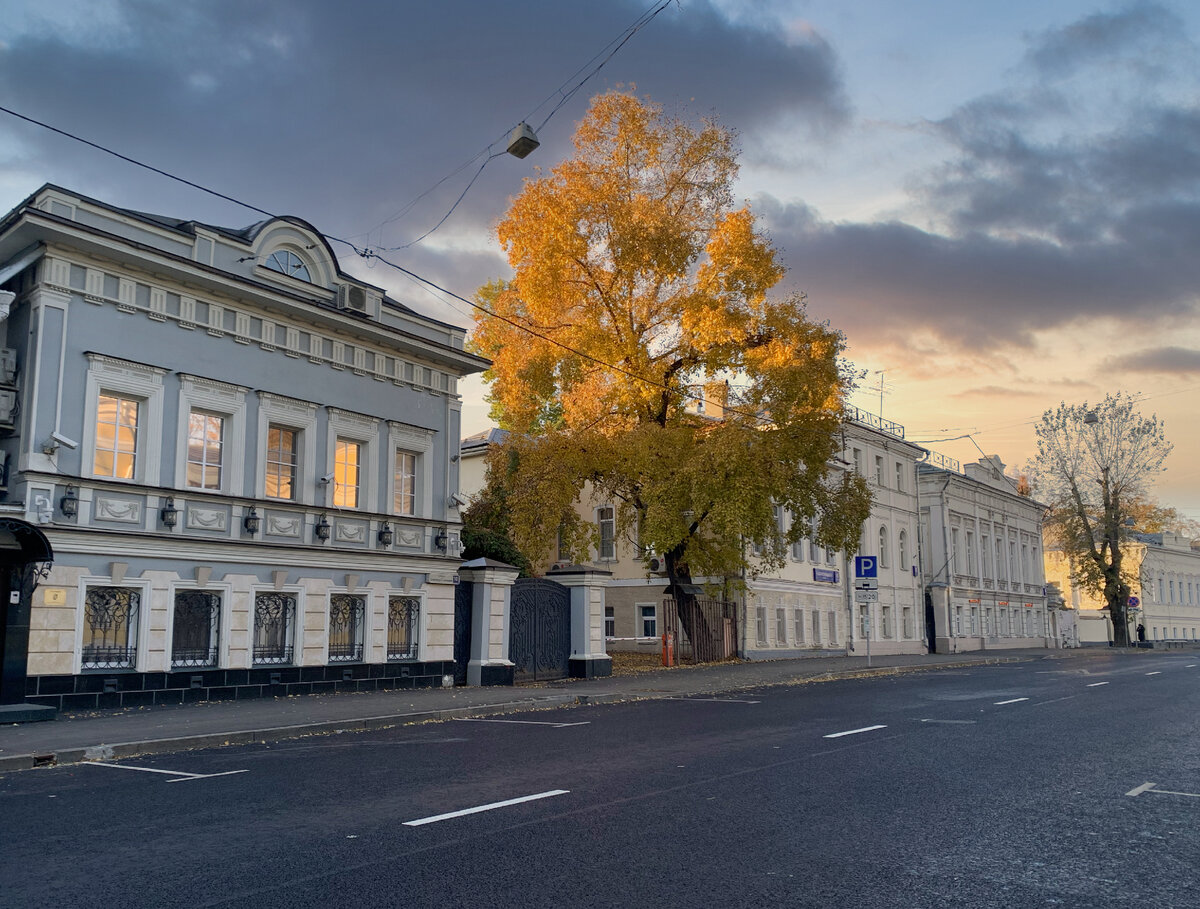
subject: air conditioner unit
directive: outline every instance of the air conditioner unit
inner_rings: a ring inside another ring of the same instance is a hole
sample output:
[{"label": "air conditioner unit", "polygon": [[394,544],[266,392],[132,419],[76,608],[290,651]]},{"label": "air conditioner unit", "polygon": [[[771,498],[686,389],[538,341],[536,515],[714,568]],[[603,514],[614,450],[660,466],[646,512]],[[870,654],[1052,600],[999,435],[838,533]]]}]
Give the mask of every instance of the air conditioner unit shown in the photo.
[{"label": "air conditioner unit", "polygon": [[552,570],[564,570],[571,567],[572,563],[570,560],[558,560],[552,564]]},{"label": "air conditioner unit", "polygon": [[16,357],[16,351],[12,349],[2,348],[0,351],[0,383],[7,385],[14,385],[17,370]]},{"label": "air conditioner unit", "polygon": [[339,309],[365,314],[369,314],[367,292],[362,288],[347,284],[341,284],[338,289],[337,305]]},{"label": "air conditioner unit", "polygon": [[650,573],[655,574],[665,574],[667,570],[666,558],[661,555],[652,553],[647,556],[646,561]]}]

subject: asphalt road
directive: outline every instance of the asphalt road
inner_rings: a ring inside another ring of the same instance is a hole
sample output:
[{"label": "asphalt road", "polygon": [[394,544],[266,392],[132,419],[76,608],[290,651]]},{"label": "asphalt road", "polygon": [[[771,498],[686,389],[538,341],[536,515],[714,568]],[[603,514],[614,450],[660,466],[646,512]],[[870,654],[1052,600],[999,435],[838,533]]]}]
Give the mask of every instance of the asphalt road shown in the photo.
[{"label": "asphalt road", "polygon": [[1079,658],[746,691],[710,698],[572,708],[127,760],[13,773],[0,777],[0,906],[441,906],[1155,907],[1200,907],[1195,875],[1200,860],[1200,657],[1186,654],[1142,658]]}]

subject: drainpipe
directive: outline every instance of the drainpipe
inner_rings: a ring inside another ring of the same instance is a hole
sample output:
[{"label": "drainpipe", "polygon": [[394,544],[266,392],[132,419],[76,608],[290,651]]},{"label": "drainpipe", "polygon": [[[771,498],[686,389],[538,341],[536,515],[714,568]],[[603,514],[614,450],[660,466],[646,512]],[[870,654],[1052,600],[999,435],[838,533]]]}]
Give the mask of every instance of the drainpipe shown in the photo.
[{"label": "drainpipe", "polygon": [[943,542],[947,556],[944,568],[946,575],[946,604],[947,636],[953,640],[953,652],[957,653],[957,637],[954,631],[953,616],[951,563],[954,554],[950,551],[949,514],[948,500],[946,494],[953,477],[948,476],[940,494],[942,508],[943,526]]},{"label": "drainpipe", "polygon": [[[923,555],[920,493],[919,468],[921,464],[927,463],[931,454],[931,450],[924,450],[924,455],[914,463],[914,489],[916,501],[916,535],[918,579],[917,589],[914,593],[914,627],[924,627],[925,617],[925,606],[924,599],[926,592]],[[930,651],[926,634],[927,653]],[[915,594],[919,592],[919,604]]]}]

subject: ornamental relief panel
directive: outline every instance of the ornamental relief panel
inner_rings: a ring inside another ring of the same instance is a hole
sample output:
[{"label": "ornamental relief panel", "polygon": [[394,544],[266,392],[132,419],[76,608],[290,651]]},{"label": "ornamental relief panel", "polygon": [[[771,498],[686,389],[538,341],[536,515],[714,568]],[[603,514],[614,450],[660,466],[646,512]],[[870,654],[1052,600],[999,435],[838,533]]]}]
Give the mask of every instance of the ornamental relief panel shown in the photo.
[{"label": "ornamental relief panel", "polygon": [[190,529],[224,532],[227,528],[229,523],[229,513],[227,509],[221,508],[210,508],[194,505],[190,505],[187,510],[186,526]]},{"label": "ornamental relief panel", "polygon": [[96,494],[93,505],[93,515],[96,521],[106,521],[126,523],[141,523],[143,508],[143,503],[139,500],[117,498],[100,494]]}]

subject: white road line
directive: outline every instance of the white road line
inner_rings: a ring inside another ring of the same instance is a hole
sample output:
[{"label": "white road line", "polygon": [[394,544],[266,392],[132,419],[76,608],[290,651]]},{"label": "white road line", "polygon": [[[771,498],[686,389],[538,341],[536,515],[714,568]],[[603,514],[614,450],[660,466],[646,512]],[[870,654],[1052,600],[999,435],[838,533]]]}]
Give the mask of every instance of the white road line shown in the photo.
[{"label": "white road line", "polygon": [[1110,683],[1105,681],[1105,682],[1090,683],[1085,687],[1097,687],[1107,685]]},{"label": "white road line", "polygon": [[694,701],[707,702],[749,704],[758,704],[762,701],[756,700],[743,700],[728,698],[711,698],[691,697],[669,696],[661,699],[665,700]]},{"label": "white road line", "polygon": [[455,721],[493,723],[506,724],[515,724],[547,726],[553,728],[562,728],[586,725],[590,724],[590,721],[586,721],[569,723],[559,723],[543,721],[520,721],[496,719],[478,718],[471,718],[455,717]]},{"label": "white road line", "polygon": [[1016,703],[1029,700],[1029,697],[1022,697],[996,702],[994,702],[994,705],[1004,705]]},{"label": "white road line", "polygon": [[154,768],[130,766],[98,761],[85,761],[86,765],[108,767],[116,769],[156,773],[177,777],[178,778],[165,781],[170,783],[247,773],[246,769],[210,774],[198,774]]},{"label": "white road line", "polygon": [[1146,782],[1124,794],[1129,797],[1136,797],[1146,791],[1153,789],[1157,784],[1153,782]]},{"label": "white road line", "polygon": [[1030,706],[1036,706],[1063,701],[1076,698],[1074,695],[1070,695],[1034,703]]},{"label": "white road line", "polygon": [[155,768],[139,767],[109,763],[97,761],[84,762],[91,766],[98,766],[135,771],[148,772],[163,774],[186,778],[195,778],[203,775],[180,772]]},{"label": "white road line", "polygon": [[404,822],[404,826],[419,826],[459,817],[546,798],[567,794],[570,790],[551,790],[545,792],[461,810]]},{"label": "white road line", "polygon": [[1153,672],[1149,672],[1145,673],[1145,675],[1150,676],[1161,674],[1161,672],[1159,671],[1151,671]]},{"label": "white road line", "polygon": [[1200,798],[1200,794],[1194,793],[1181,792],[1166,790],[1162,790],[1156,788],[1152,790],[1156,794],[1165,794],[1189,797]]},{"label": "white road line", "polygon": [[1186,668],[1194,668],[1199,664],[1189,664],[1184,667]]},{"label": "white road line", "polygon": [[867,727],[825,735],[823,738],[830,739],[836,738],[887,728],[887,725],[873,725]]},{"label": "white road line", "polygon": [[975,724],[978,721],[972,720],[937,719],[923,718],[919,721],[925,723],[962,725]]}]

